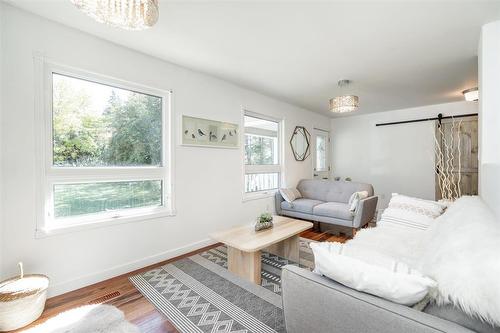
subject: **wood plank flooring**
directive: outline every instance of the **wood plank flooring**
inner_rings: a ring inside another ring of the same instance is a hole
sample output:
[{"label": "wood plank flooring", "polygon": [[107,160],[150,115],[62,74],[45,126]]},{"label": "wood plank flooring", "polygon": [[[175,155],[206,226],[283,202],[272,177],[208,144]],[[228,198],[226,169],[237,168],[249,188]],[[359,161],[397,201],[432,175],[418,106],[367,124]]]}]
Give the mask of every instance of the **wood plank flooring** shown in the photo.
[{"label": "wood plank flooring", "polygon": [[[176,333],[178,332],[168,319],[156,310],[152,304],[146,299],[140,293],[128,280],[129,277],[186,257],[205,251],[220,244],[212,245],[169,260],[165,261],[119,276],[64,294],[48,299],[45,310],[40,318],[30,325],[24,328],[13,332],[21,332],[26,329],[37,325],[56,315],[61,312],[77,307],[94,303],[103,303],[115,306],[124,312],[126,319],[139,327],[140,331],[144,333]],[[349,238],[346,236],[337,236],[322,232],[308,230],[301,233],[300,236],[309,239],[319,241],[331,241],[344,242]]]}]

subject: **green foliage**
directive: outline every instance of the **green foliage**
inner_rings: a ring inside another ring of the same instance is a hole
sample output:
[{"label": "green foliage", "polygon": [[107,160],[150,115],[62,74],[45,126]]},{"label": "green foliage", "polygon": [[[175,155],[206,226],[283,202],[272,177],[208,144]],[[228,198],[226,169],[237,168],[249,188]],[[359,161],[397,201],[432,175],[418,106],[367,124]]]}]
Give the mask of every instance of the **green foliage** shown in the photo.
[{"label": "green foliage", "polygon": [[271,222],[273,219],[272,215],[269,213],[264,213],[259,216],[259,222],[262,223]]},{"label": "green foliage", "polygon": [[57,165],[74,165],[78,161],[93,161],[102,149],[96,138],[96,130],[102,125],[98,119],[94,119],[89,113],[90,109],[89,96],[79,91],[76,91],[62,81],[56,81],[54,89],[53,104],[53,129],[54,151],[54,163]]},{"label": "green foliage", "polygon": [[55,186],[54,200],[55,218],[96,213],[106,211],[141,207],[156,206],[161,205],[162,199],[162,189],[160,181],[133,181],[131,182],[101,183],[77,184],[61,184]]},{"label": "green foliage", "polygon": [[53,122],[54,164],[64,166],[120,166],[143,165],[159,165],[161,161],[161,127],[162,111],[161,98],[137,93],[130,93],[124,101],[113,91],[104,112],[91,109],[91,97],[83,91],[76,89],[65,80],[55,80],[54,84],[53,107]]},{"label": "green foliage", "polygon": [[110,126],[112,135],[106,154],[108,161],[115,165],[159,165],[161,161],[161,98],[139,94],[133,94],[126,102],[122,102],[114,93],[110,99],[108,108],[106,109],[105,114]]},{"label": "green foliage", "polygon": [[261,136],[251,135],[245,135],[246,142],[245,147],[245,164],[250,165],[270,165],[274,164],[274,140],[271,138]]}]

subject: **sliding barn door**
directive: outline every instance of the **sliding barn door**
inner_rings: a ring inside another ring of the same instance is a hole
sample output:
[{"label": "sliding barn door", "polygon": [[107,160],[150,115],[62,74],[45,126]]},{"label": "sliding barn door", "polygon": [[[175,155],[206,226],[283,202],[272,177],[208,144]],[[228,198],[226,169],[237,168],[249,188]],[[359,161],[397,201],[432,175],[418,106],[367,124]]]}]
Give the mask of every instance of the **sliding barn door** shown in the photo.
[{"label": "sliding barn door", "polygon": [[[442,121],[442,133],[436,127],[436,136],[443,152],[447,151],[445,145],[453,147],[453,159],[450,160],[449,170],[453,169],[453,180],[456,185],[460,179],[460,185],[461,195],[478,195],[478,122],[477,117],[468,117],[464,118],[454,119],[454,126],[452,119],[447,119]],[[438,181],[438,177],[436,177],[436,200],[442,199],[440,187]],[[439,169],[437,164],[435,168]],[[453,140],[450,139],[453,135]],[[459,172],[459,165],[461,171]]]}]

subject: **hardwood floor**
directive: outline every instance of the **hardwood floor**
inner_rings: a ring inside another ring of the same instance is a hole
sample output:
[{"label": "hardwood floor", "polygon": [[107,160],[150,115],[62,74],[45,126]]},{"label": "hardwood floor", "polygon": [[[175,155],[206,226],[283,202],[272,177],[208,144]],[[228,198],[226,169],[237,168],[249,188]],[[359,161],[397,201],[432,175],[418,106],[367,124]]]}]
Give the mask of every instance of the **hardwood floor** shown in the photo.
[{"label": "hardwood floor", "polygon": [[112,278],[74,291],[51,298],[47,300],[45,309],[40,318],[28,326],[12,332],[21,332],[31,327],[35,326],[60,313],[83,305],[99,303],[109,304],[115,306],[124,312],[126,319],[138,326],[141,332],[146,333],[169,333],[178,332],[165,316],[158,312],[154,307],[133,285],[128,279],[129,277],[175,261],[207,250],[222,244],[216,244],[183,255]]},{"label": "hardwood floor", "polygon": [[326,232],[319,232],[311,229],[303,232],[299,235],[302,237],[317,241],[324,242],[339,242],[343,243],[347,241],[351,237],[344,235],[334,235],[330,233]]},{"label": "hardwood floor", "polygon": [[[128,278],[139,273],[147,271],[151,269],[207,250],[220,244],[212,245],[169,260],[165,261],[107,280],[64,294],[48,299],[45,310],[40,318],[29,326],[23,328],[13,332],[21,332],[29,328],[37,325],[56,315],[61,312],[77,307],[89,304],[102,303],[109,304],[115,306],[124,312],[126,319],[138,326],[141,332],[146,333],[171,333],[178,332],[165,316],[158,312],[154,307],[130,282]],[[322,232],[308,230],[301,233],[300,236],[306,238],[317,241],[344,242],[349,238],[346,236],[337,236]]]}]

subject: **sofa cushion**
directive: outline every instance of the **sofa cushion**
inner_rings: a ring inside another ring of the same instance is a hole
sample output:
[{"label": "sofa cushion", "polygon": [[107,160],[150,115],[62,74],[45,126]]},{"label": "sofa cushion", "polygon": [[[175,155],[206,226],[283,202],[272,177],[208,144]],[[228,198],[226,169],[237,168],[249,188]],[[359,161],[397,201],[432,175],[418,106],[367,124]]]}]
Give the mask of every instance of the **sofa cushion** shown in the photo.
[{"label": "sofa cushion", "polygon": [[290,203],[291,202],[283,201],[281,204],[281,208],[285,210],[297,211],[300,212],[310,214],[314,213],[313,212],[313,208],[317,205],[324,203],[323,201],[307,199],[301,198],[303,199],[297,199]]},{"label": "sofa cushion", "polygon": [[324,216],[342,219],[347,220],[353,220],[353,215],[349,208],[349,205],[345,203],[333,202],[327,202],[314,206],[313,211],[314,215]]},{"label": "sofa cushion", "polygon": [[432,315],[449,321],[454,322],[471,330],[478,333],[500,333],[500,327],[491,325],[487,323],[483,322],[476,318],[468,315],[462,311],[458,308],[450,304],[444,305],[438,305],[435,303],[430,303],[423,311]]},{"label": "sofa cushion", "polygon": [[349,199],[354,192],[367,191],[369,196],[373,196],[373,187],[369,184],[346,181],[340,181],[318,180],[311,179],[309,180],[301,180],[298,185],[297,188],[304,198],[329,202],[335,202],[348,203]]}]

